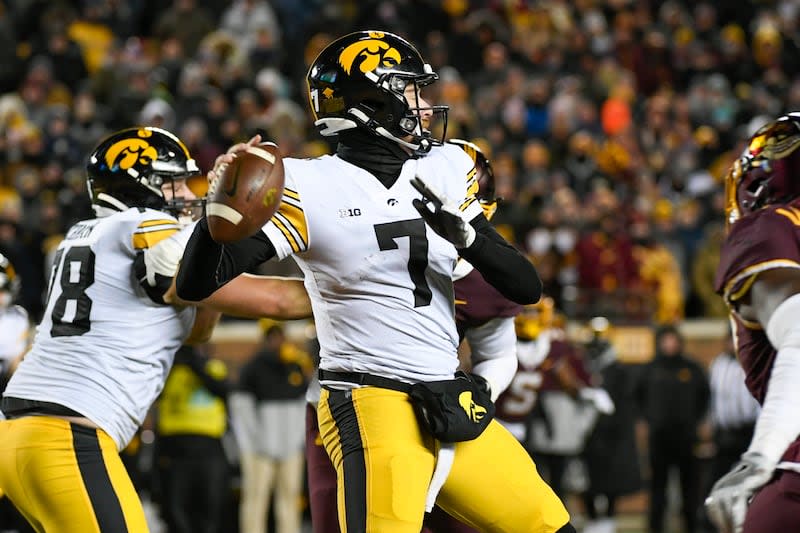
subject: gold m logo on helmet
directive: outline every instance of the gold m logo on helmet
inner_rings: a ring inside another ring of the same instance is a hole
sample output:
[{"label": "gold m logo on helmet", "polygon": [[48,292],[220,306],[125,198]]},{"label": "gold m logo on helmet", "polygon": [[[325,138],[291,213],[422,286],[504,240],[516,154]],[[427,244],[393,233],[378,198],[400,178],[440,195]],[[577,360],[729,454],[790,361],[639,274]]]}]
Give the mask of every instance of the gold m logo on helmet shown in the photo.
[{"label": "gold m logo on helmet", "polygon": [[[379,67],[390,67],[399,64],[401,60],[400,52],[385,42],[377,38],[355,42],[347,47],[341,52],[338,62],[349,76],[354,66],[357,66],[362,73],[367,73],[375,70]],[[372,37],[379,37],[379,34],[373,34]]]},{"label": "gold m logo on helmet", "polygon": [[471,391],[464,391],[459,396],[459,403],[473,423],[478,423],[483,419],[487,412],[486,408],[476,404],[473,400]]},{"label": "gold m logo on helmet", "polygon": [[[114,168],[117,164],[121,170],[128,170],[138,163],[145,165],[149,165],[158,158],[157,150],[153,147],[145,140],[138,138],[127,138],[119,141],[110,147],[105,154],[105,161],[109,168]],[[148,136],[150,132],[145,132],[141,129],[138,133],[141,137]]]}]

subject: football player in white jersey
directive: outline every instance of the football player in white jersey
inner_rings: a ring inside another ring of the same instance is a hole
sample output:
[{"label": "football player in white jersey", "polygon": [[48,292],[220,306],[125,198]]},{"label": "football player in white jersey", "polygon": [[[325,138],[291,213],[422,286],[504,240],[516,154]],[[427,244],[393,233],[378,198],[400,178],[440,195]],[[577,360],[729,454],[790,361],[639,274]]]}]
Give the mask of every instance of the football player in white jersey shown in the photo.
[{"label": "football player in white jersey", "polygon": [[180,344],[206,341],[219,317],[218,310],[229,310],[244,316],[258,316],[266,301],[274,307],[270,291],[259,293],[259,277],[239,276],[226,293],[219,291],[212,302],[218,309],[168,306],[164,300],[193,225],[183,226],[202,204],[187,185],[187,178],[201,173],[183,143],[171,133],[157,128],[141,127],[119,131],[100,143],[87,164],[87,183],[97,218],[76,223],[58,247],[49,285],[46,310],[31,348],[10,380],[0,406],[7,420],[0,421],[0,487],[38,532],[147,532],[142,506],[117,452],[126,446],[161,389]]},{"label": "football player in white jersey", "polygon": [[[470,350],[469,365],[474,373],[489,381],[493,400],[497,398],[510,383],[517,367],[516,338],[514,331],[514,317],[523,307],[505,298],[489,285],[469,263],[460,258],[454,272],[454,289],[457,332],[460,339],[466,339]],[[340,531],[336,506],[336,472],[321,442],[316,411],[321,392],[318,381],[312,380],[306,395],[308,403],[306,419],[306,453],[311,514],[314,533],[336,533]],[[476,196],[488,221],[497,209],[493,171],[489,161],[477,145],[460,139],[452,139],[447,142],[461,147],[474,162],[479,189]],[[424,532],[471,533],[475,530],[459,522],[436,507],[425,520]]]},{"label": "football player in white jersey", "polygon": [[167,237],[180,235],[182,219],[201,203],[186,185],[186,179],[200,172],[183,143],[169,132],[148,126],[119,131],[101,142],[90,157],[87,167],[87,183],[97,218],[80,222],[71,228],[57,250],[49,285],[46,310],[31,348],[8,383],[0,408],[8,420],[0,421],[0,487],[38,532],[80,531],[99,532],[148,531],[142,507],[117,452],[129,442],[164,383],[175,352],[182,343],[206,340],[219,315],[207,309],[179,308],[164,304],[163,295],[169,286],[177,263],[163,264],[176,253],[163,247],[175,242]]},{"label": "football player in white jersey", "polygon": [[27,311],[19,305],[14,305],[14,301],[19,291],[20,281],[13,266],[7,257],[0,253],[0,394],[2,394],[8,379],[28,347],[30,325]]},{"label": "football player in white jersey", "polygon": [[457,256],[465,257],[503,296],[522,304],[538,301],[542,286],[534,266],[490,227],[477,201],[473,163],[459,147],[445,144],[433,135],[439,117],[446,126],[446,106],[429,106],[419,91],[438,77],[413,46],[394,34],[367,30],[338,38],[320,53],[307,74],[309,102],[322,135],[339,135],[336,155],[307,160],[285,158],[285,189],[281,207],[259,234],[224,246],[212,240],[205,219],[200,219],[188,244],[177,276],[177,296],[194,302],[209,297],[229,280],[268,259],[293,255],[303,272],[321,345],[319,421],[322,441],[337,470],[339,520],[347,532],[418,533],[433,496],[446,511],[478,530],[574,532],[563,504],[540,478],[533,463],[516,439],[491,418],[493,408],[486,380],[467,374],[456,374],[458,335],[455,327],[452,278]]},{"label": "football player in white jersey", "polygon": [[87,167],[87,183],[97,218],[75,224],[58,247],[49,284],[46,310],[31,348],[8,383],[0,407],[8,420],[0,421],[0,487],[37,531],[57,532],[62,531],[115,532],[148,530],[141,504],[117,452],[127,445],[162,386],[176,351],[182,343],[207,338],[218,316],[211,311],[165,305],[162,296],[172,278],[160,274],[150,255],[169,236],[180,231],[179,217],[198,201],[186,185],[186,178],[200,173],[184,144],[169,132],[149,127],[125,129],[103,140],[90,157]]},{"label": "football player in white jersey", "polygon": [[[0,253],[0,395],[2,393],[8,380],[27,349],[29,344],[29,334],[30,326],[27,312],[23,307],[13,304],[20,287],[20,280],[12,264],[7,257]],[[22,519],[0,489],[0,531],[16,530],[18,524]]]}]

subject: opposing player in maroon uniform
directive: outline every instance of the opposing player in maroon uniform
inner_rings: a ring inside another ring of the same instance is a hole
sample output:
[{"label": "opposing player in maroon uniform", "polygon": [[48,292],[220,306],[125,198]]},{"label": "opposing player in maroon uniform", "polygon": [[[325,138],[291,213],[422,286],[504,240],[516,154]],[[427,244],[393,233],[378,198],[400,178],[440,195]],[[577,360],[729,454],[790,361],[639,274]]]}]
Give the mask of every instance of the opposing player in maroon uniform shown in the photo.
[{"label": "opposing player in maroon uniform", "polygon": [[742,155],[733,165],[726,179],[728,233],[725,239],[715,282],[717,292],[723,296],[730,309],[735,333],[737,355],[746,373],[746,385],[762,406],[750,446],[730,472],[717,481],[705,503],[711,518],[723,532],[756,533],[800,531],[800,415],[800,245],[800,113],[790,113],[762,127],[750,139]]},{"label": "opposing player in maroon uniform", "polygon": [[515,328],[518,341],[517,346],[518,368],[509,388],[501,394],[496,403],[496,417],[521,443],[527,443],[528,423],[547,375],[548,385],[555,385],[554,374],[556,367],[563,369],[562,365],[553,364],[569,351],[569,346],[557,335],[553,339],[554,303],[551,297],[543,297],[539,303],[528,306],[515,318]]},{"label": "opposing player in maroon uniform", "polygon": [[[467,340],[472,349],[472,371],[484,377],[489,382],[494,400],[507,387],[516,372],[517,364],[515,349],[514,316],[522,310],[522,306],[508,300],[498,292],[466,261],[460,259],[454,274],[456,321],[460,338]],[[336,500],[336,474],[331,462],[320,441],[315,412],[313,406],[313,388],[308,395],[306,453],[308,470],[313,533],[339,533]],[[479,147],[467,141],[450,140],[474,159],[479,190],[476,195],[488,220],[498,207],[491,165]],[[426,519],[424,531],[442,533],[467,533],[475,531],[454,519],[437,507]]]},{"label": "opposing player in maroon uniform", "polygon": [[605,391],[591,386],[591,376],[580,353],[568,342],[565,332],[559,325],[553,299],[544,296],[537,304],[528,305],[516,318],[518,369],[510,386],[501,394],[496,403],[496,418],[533,454],[538,466],[548,472],[551,488],[561,496],[561,481],[569,457],[573,456],[581,450],[589,431],[597,420],[598,413],[613,413],[613,402]]}]

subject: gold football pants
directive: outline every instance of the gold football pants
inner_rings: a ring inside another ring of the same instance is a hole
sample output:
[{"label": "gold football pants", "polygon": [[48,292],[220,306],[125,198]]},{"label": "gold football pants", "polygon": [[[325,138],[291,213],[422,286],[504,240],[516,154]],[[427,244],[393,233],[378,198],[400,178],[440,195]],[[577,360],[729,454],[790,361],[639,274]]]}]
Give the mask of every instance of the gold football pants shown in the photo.
[{"label": "gold football pants", "polygon": [[[436,440],[419,427],[409,396],[400,392],[374,387],[365,387],[348,391],[323,389],[318,408],[320,435],[337,472],[338,510],[342,533],[420,533],[424,516],[426,495],[435,465]],[[560,500],[539,475],[531,458],[515,438],[496,421],[492,421],[488,428],[475,440],[456,443],[452,469],[438,496],[437,504],[458,519],[480,531],[514,533],[553,533],[570,521],[568,513]]]},{"label": "gold football pants", "polygon": [[16,419],[0,421],[0,488],[39,533],[144,533],[148,531],[142,506],[113,441],[105,432],[75,424],[58,418],[42,416],[29,416]]}]

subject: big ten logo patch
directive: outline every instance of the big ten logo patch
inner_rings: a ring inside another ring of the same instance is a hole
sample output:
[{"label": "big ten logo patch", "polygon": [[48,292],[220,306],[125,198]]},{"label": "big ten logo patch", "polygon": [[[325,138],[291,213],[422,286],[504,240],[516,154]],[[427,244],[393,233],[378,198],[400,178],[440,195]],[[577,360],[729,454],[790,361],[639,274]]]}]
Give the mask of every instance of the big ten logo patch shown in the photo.
[{"label": "big ten logo patch", "polygon": [[344,218],[361,216],[362,212],[360,208],[344,208],[338,210],[338,214],[339,218]]}]

